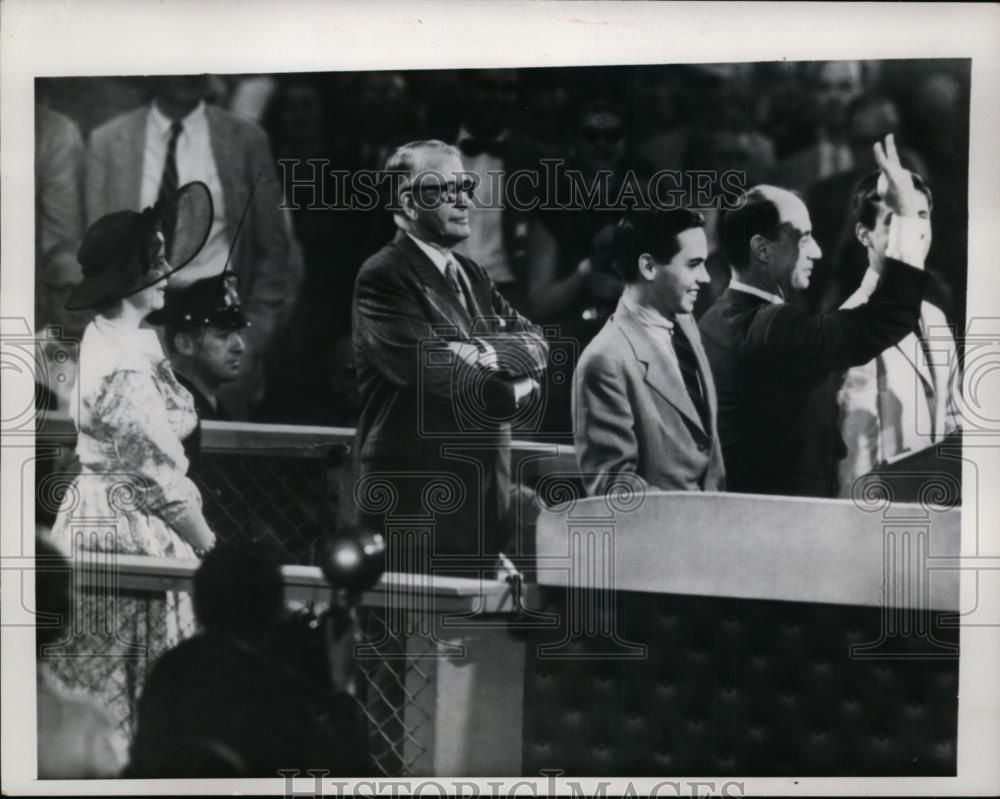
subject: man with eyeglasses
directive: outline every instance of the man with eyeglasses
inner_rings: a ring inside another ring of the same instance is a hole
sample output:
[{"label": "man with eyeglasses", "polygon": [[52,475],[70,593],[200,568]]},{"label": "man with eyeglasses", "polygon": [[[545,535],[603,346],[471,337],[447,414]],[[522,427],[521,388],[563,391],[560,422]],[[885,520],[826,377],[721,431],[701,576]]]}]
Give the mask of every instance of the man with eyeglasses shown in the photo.
[{"label": "man with eyeglasses", "polygon": [[[353,338],[362,408],[357,427],[355,497],[363,525],[388,533],[389,571],[467,571],[490,567],[507,540],[511,511],[510,424],[535,406],[549,348],[540,329],[512,309],[483,268],[453,249],[469,235],[468,205],[474,185],[454,147],[432,139],[402,145],[389,158],[386,167],[396,188],[393,215],[398,230],[395,238],[363,264],[356,281],[353,310]],[[394,536],[391,521],[400,517],[422,517],[422,523]]]}]

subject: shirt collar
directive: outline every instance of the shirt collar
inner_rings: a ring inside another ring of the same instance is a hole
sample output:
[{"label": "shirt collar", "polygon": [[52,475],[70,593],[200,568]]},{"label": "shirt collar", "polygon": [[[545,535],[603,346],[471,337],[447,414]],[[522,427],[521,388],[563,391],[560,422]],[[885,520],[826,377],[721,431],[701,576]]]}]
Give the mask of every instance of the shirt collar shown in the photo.
[{"label": "shirt collar", "polygon": [[665,317],[658,312],[640,305],[622,297],[620,301],[623,306],[644,326],[665,329],[672,334],[674,328],[675,322]]},{"label": "shirt collar", "polygon": [[433,263],[443,275],[446,271],[446,266],[449,261],[453,260],[450,251],[442,251],[424,242],[407,232],[406,234]]},{"label": "shirt collar", "polygon": [[869,298],[877,286],[880,277],[879,273],[870,267],[866,271],[861,281],[860,288],[865,292]]},{"label": "shirt collar", "polygon": [[773,304],[784,304],[784,298],[776,294],[762,290],[744,283],[733,276],[730,281],[729,288],[761,298]]},{"label": "shirt collar", "polygon": [[869,267],[866,271],[859,286],[855,291],[839,308],[845,310],[854,308],[867,302],[873,293],[878,283],[879,275],[876,271]]},{"label": "shirt collar", "polygon": [[[189,133],[205,125],[206,121],[205,105],[204,101],[200,101],[196,107],[186,116],[180,120],[183,126],[185,133]],[[161,112],[155,101],[151,103],[150,119],[155,131],[160,135],[165,137],[169,135],[170,129],[173,121]]]}]

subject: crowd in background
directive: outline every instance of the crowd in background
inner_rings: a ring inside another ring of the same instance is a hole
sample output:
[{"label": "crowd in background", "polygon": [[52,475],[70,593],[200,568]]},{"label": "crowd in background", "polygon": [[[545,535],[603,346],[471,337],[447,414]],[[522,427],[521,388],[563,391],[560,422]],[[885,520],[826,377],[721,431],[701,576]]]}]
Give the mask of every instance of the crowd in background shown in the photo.
[{"label": "crowd in background", "polygon": [[[494,157],[508,170],[556,157],[590,175],[607,169],[619,183],[629,171],[646,174],[661,170],[742,170],[748,186],[765,181],[795,190],[806,200],[823,256],[808,292],[798,300],[817,310],[834,309],[855,290],[866,267],[864,251],[854,239],[850,203],[855,185],[875,169],[870,144],[894,131],[906,166],[924,176],[935,195],[933,245],[928,261],[935,301],[959,329],[964,326],[967,218],[969,63],[956,60],[904,60],[612,67],[527,68],[518,70],[376,72],[211,76],[203,81],[207,102],[261,127],[274,159],[319,159],[338,170],[380,169],[395,145],[430,137],[462,145],[463,161]],[[263,376],[242,417],[254,421],[351,426],[360,407],[353,381],[350,308],[354,279],[363,261],[394,234],[387,211],[299,207],[279,212],[290,234],[281,265],[289,276],[280,310],[266,323],[266,340],[254,342]],[[49,78],[38,81],[36,325],[57,324],[71,337],[86,319],[61,310],[61,300],[78,276],[74,250],[89,220],[84,195],[95,129],[147,103],[156,87],[150,78]],[[613,310],[621,286],[606,263],[608,230],[620,214],[579,208],[510,214],[502,221],[504,257],[495,266],[484,264],[505,295],[532,321],[554,325],[581,350]],[[695,313],[699,317],[726,286],[730,273],[718,247],[718,212],[706,212],[712,286],[703,292]],[[274,166],[287,198],[298,173]]]}]

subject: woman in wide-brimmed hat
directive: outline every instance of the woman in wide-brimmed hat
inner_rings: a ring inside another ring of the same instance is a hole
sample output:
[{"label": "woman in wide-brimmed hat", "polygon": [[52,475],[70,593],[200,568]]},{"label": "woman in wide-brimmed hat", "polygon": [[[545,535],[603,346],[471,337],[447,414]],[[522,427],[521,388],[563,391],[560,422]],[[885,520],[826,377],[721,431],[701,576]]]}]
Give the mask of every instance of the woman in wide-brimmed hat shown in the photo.
[{"label": "woman in wide-brimmed hat", "polygon": [[[77,255],[85,277],[66,304],[69,310],[92,309],[97,313],[84,332],[81,343],[78,395],[70,410],[78,429],[77,450],[81,471],[63,493],[51,538],[71,556],[83,551],[194,559],[213,545],[215,537],[202,513],[200,492],[187,475],[188,465],[181,442],[198,424],[192,396],[177,381],[155,331],[142,325],[143,319],[163,305],[167,277],[190,262],[205,244],[213,218],[211,194],[203,182],[183,186],[171,200],[141,212],[123,211],[102,217],[89,228]],[[94,656],[88,683],[97,688],[125,733],[129,731],[145,659],[175,642],[193,623],[188,598],[181,595],[129,594],[119,591],[114,597],[84,596],[85,607],[111,617],[97,619],[96,629],[74,639],[69,647]],[[85,562],[102,562],[91,555]]]}]

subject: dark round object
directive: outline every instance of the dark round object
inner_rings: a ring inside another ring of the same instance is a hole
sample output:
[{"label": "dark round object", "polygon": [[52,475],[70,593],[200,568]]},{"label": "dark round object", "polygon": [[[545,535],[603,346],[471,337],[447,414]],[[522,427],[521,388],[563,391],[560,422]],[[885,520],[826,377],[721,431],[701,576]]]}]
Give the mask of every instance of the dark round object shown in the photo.
[{"label": "dark round object", "polygon": [[345,589],[352,592],[359,592],[369,589],[377,583],[385,568],[385,541],[381,534],[365,530],[354,530],[327,540],[321,550],[320,565],[324,575],[331,586],[336,589]]}]

